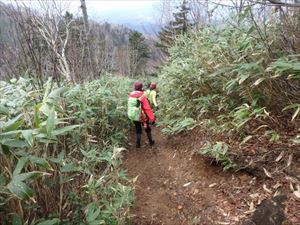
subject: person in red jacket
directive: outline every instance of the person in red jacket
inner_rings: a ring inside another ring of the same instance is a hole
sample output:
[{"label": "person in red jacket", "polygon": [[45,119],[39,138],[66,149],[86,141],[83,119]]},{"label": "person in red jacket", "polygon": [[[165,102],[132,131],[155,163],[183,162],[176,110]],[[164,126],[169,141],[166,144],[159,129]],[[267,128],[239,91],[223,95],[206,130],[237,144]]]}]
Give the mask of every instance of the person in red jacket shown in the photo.
[{"label": "person in red jacket", "polygon": [[150,124],[154,124],[155,122],[155,117],[153,113],[149,103],[146,96],[144,94],[143,88],[143,84],[140,82],[135,82],[134,85],[134,91],[130,93],[129,97],[138,98],[139,98],[141,105],[141,120],[139,121],[133,121],[135,125],[136,137],[136,147],[139,148],[141,147],[141,142],[142,126],[144,127],[148,138],[149,144],[152,145],[155,143],[152,137]]}]

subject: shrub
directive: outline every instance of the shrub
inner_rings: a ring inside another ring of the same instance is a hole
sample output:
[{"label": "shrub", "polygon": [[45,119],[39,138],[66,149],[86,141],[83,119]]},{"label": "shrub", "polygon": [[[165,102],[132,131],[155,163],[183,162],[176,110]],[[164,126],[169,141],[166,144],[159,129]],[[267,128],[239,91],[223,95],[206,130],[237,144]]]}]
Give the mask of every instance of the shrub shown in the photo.
[{"label": "shrub", "polygon": [[35,90],[30,80],[22,79],[14,79],[9,82],[0,81],[0,166],[1,170],[0,179],[0,213],[3,223],[11,223],[28,221],[28,224],[91,224],[99,223],[114,224],[124,224],[133,198],[132,186],[133,182],[127,179],[123,172],[119,169],[123,148],[117,147],[125,143],[128,126],[126,111],[127,96],[131,83],[130,79],[121,79],[109,76],[104,76],[99,80],[85,83],[80,85],[59,87],[51,80],[47,82],[43,90]]},{"label": "shrub", "polygon": [[[190,118],[199,121],[207,119],[215,119],[218,125],[218,118],[222,118],[221,123],[228,122],[228,129],[237,132],[242,131],[250,121],[267,119],[271,115],[290,115],[294,120],[299,113],[298,100],[300,96],[299,84],[299,55],[294,55],[279,49],[274,29],[274,25],[266,26],[266,32],[272,40],[266,50],[265,40],[262,40],[254,25],[246,21],[240,21],[240,28],[236,30],[235,26],[228,25],[218,28],[211,26],[178,38],[175,46],[170,49],[170,58],[167,64],[163,69],[159,77],[162,95],[162,114],[165,119],[162,124],[168,127],[167,131],[171,129],[170,124],[176,128],[183,118]],[[277,50],[269,52],[269,48]],[[281,38],[279,32],[277,38]]]},{"label": "shrub", "polygon": [[228,155],[228,146],[226,143],[222,142],[218,142],[214,145],[209,144],[211,143],[206,143],[206,145],[200,149],[199,153],[205,156],[208,156],[215,160],[216,160],[217,163],[221,163],[221,166],[222,164],[224,170],[232,169],[236,168],[236,164],[234,164],[231,160]]}]

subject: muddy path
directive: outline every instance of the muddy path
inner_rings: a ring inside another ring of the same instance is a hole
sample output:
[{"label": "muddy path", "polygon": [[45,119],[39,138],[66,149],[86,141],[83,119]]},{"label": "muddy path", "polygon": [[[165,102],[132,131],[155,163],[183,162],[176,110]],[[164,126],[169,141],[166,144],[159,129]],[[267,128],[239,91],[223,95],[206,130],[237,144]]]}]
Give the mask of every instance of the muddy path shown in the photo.
[{"label": "muddy path", "polygon": [[[206,141],[207,137],[195,132],[191,132],[175,136],[171,138],[162,135],[158,127],[153,129],[153,136],[156,143],[154,147],[148,146],[146,142],[146,135],[143,133],[143,146],[139,149],[135,148],[135,138],[134,133],[131,134],[129,143],[130,147],[126,153],[123,162],[123,167],[130,178],[138,177],[135,188],[135,201],[131,212],[132,216],[130,221],[130,225],[190,225],[194,224],[209,225],[219,224],[240,225],[244,225],[244,222],[264,200],[272,197],[274,193],[268,193],[264,187],[272,187],[274,181],[264,178],[260,178],[244,173],[228,172],[224,172],[219,165],[213,165],[205,158],[196,153]],[[298,201],[292,198],[285,210],[286,214],[298,221],[298,212],[295,205]],[[281,224],[289,225],[298,223],[287,221]]]},{"label": "muddy path", "polygon": [[[153,133],[154,138],[156,142],[154,147],[150,147],[145,142],[141,149],[134,148],[134,134],[130,143],[131,147],[125,156],[123,166],[127,171],[129,177],[138,177],[135,190],[136,199],[132,212],[133,213],[132,224],[141,225],[151,224],[155,225],[204,224],[233,224],[231,220],[239,221],[239,218],[230,214],[230,209],[234,207],[236,203],[231,199],[235,197],[230,193],[222,192],[221,188],[229,180],[238,179],[230,173],[223,172],[220,167],[212,166],[204,160],[198,155],[190,154],[197,146],[186,137],[178,137],[169,139],[161,134],[156,127]],[[143,135],[144,143],[147,138]],[[244,180],[249,178],[244,175]]]}]

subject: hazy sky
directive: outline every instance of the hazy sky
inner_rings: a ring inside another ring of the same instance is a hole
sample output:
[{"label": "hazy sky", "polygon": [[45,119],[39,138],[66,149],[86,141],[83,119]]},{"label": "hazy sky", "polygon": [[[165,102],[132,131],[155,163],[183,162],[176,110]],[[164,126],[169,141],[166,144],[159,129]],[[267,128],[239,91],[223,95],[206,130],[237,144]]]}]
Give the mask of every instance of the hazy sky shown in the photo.
[{"label": "hazy sky", "polygon": [[[153,26],[156,22],[156,18],[158,14],[157,8],[160,3],[160,0],[86,0],[87,9],[89,18],[90,19],[100,22],[107,22],[115,24],[123,24],[127,26],[138,30],[143,32],[151,30]],[[80,0],[56,0],[62,7],[75,15],[81,16],[82,14],[80,6],[81,5]],[[39,10],[40,5],[38,0],[17,0],[20,2],[29,7]],[[0,0],[5,3],[10,3],[14,4],[12,0]],[[39,0],[45,2],[48,0]]]},{"label": "hazy sky", "polygon": [[[119,22],[125,23],[129,21],[136,20],[143,22],[154,22],[157,11],[155,8],[159,3],[159,0],[86,0],[87,9],[89,17],[94,20],[101,21],[106,21],[114,23]],[[62,5],[71,12],[75,14],[81,14],[80,4],[80,0],[57,0],[58,3]],[[27,6],[37,9],[39,8],[39,4],[37,0],[17,0],[23,3]],[[2,2],[7,3],[14,2],[9,0],[2,0]]]},{"label": "hazy sky", "polygon": [[127,19],[133,20],[137,20],[150,22],[154,21],[155,17],[155,6],[159,1],[153,1],[148,0],[140,1],[118,0],[120,1],[110,0],[97,0],[99,1],[93,0],[87,0],[87,6],[90,16],[96,19],[106,19],[113,22],[116,21],[129,20]]}]

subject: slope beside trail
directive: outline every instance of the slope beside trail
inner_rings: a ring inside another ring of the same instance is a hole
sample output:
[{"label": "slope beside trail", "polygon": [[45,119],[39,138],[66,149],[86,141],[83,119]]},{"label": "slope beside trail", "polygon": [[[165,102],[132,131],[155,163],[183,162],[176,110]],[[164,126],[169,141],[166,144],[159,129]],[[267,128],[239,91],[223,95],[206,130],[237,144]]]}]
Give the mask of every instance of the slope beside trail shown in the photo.
[{"label": "slope beside trail", "polygon": [[135,201],[132,211],[131,225],[181,225],[200,224],[204,225],[217,224],[237,224],[248,215],[244,213],[249,207],[249,202],[243,200],[243,196],[248,195],[250,188],[245,188],[240,184],[243,183],[247,186],[256,185],[255,181],[250,176],[243,174],[234,174],[227,172],[223,172],[221,167],[212,165],[200,156],[191,152],[198,150],[203,145],[201,137],[196,134],[191,133],[169,138],[162,135],[158,128],[154,128],[153,135],[156,142],[154,147],[151,147],[146,144],[145,132],[143,135],[143,142],[145,142],[141,149],[136,149],[134,145],[134,134],[131,135],[130,148],[124,158],[123,167],[131,178],[138,176],[135,189]]}]

